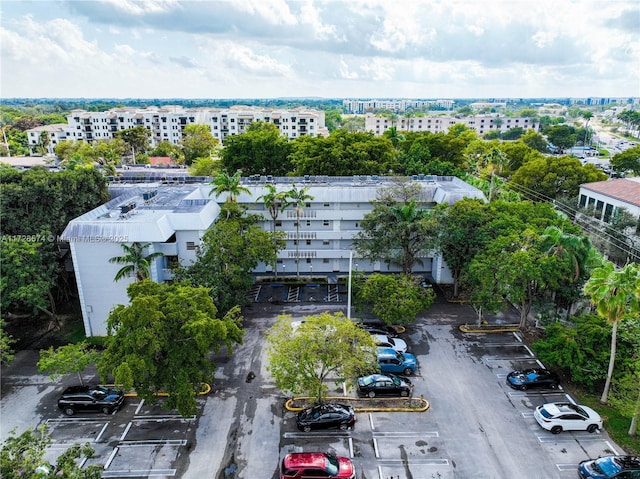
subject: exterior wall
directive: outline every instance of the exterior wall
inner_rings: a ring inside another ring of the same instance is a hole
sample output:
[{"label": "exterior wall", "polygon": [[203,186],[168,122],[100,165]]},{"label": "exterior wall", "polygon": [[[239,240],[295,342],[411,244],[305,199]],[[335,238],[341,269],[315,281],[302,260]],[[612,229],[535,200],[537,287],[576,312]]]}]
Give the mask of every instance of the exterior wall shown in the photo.
[{"label": "exterior wall", "polygon": [[396,112],[403,112],[409,109],[419,109],[433,105],[448,109],[452,109],[454,104],[454,100],[412,100],[406,99],[404,100],[380,99],[370,100],[343,100],[343,105],[344,113],[349,114],[364,114],[371,111],[384,109]]},{"label": "exterior wall", "polygon": [[420,117],[401,117],[396,120],[392,120],[387,117],[367,114],[365,118],[365,131],[371,131],[377,136],[381,136],[385,131],[394,126],[400,131],[416,132],[427,131],[434,133],[447,132],[452,125],[463,124],[481,135],[497,130],[503,132],[515,127],[521,127],[526,130],[531,129],[538,131],[539,125],[534,119],[525,117],[514,118],[489,116],[476,116],[462,117],[429,115]]},{"label": "exterior wall", "polygon": [[[219,215],[219,203],[226,201],[226,194],[216,199],[209,196],[211,185],[165,186],[154,184],[146,188],[130,185],[120,185],[114,190],[119,196],[107,203],[71,221],[62,235],[70,244],[86,332],[88,336],[106,334],[106,321],[111,310],[116,304],[128,304],[126,288],[135,278],[126,278],[118,282],[112,281],[122,265],[108,263],[109,259],[123,254],[121,243],[102,239],[119,238],[129,244],[133,242],[150,243],[149,253],[160,251],[166,256],[154,261],[150,271],[152,280],[162,282],[172,279],[171,266],[177,263],[187,267],[195,261],[202,236]],[[389,180],[357,177],[325,178],[315,182],[301,178],[277,178],[268,184],[275,184],[278,191],[290,191],[293,182],[299,188],[307,188],[311,197],[299,215],[290,207],[279,214],[277,230],[287,233],[286,248],[278,254],[277,275],[327,275],[333,280],[348,273],[353,238],[360,230],[360,221],[373,207],[370,202],[375,199],[380,188],[391,185]],[[418,182],[423,186],[420,203],[431,206],[438,202],[452,203],[463,197],[485,198],[481,192],[456,178],[442,177]],[[264,218],[262,229],[272,231],[272,218],[262,203],[255,200],[266,192],[266,182],[245,179],[243,183],[251,192],[239,194],[238,202],[247,207],[249,213],[261,214]],[[424,264],[415,268],[415,274],[430,275],[440,283],[451,282],[451,275],[439,255],[430,254],[422,258]],[[353,270],[368,272],[399,272],[401,268],[353,257]],[[255,271],[255,275],[274,274],[272,265],[259,264]],[[138,205],[132,210],[123,212],[122,207],[134,203]]]},{"label": "exterior wall", "polygon": [[63,124],[53,124],[34,128],[26,131],[27,133],[29,149],[32,154],[36,147],[42,144],[41,137],[43,131],[49,138],[49,142],[47,146],[47,154],[53,154],[55,146],[61,142],[67,140],[67,125]]},{"label": "exterior wall", "polygon": [[608,223],[616,216],[616,210],[623,208],[636,218],[640,219],[640,206],[635,205],[612,197],[608,195],[590,190],[581,186],[579,196],[579,206],[584,207],[593,206],[598,214],[595,216],[601,220]]},{"label": "exterior wall", "polygon": [[178,144],[182,138],[185,127],[192,124],[201,124],[210,126],[213,136],[223,144],[226,136],[244,133],[249,124],[255,121],[266,121],[277,125],[281,133],[291,139],[304,136],[328,135],[325,125],[325,111],[303,109],[283,110],[260,109],[253,107],[233,107],[229,109],[204,108],[188,109],[176,106],[167,106],[160,108],[150,107],[145,109],[119,108],[103,112],[89,112],[82,110],[75,110],[67,117],[68,125],[66,131],[69,140],[88,141],[107,140],[113,138],[118,131],[141,126],[151,131],[150,143],[153,148],[163,141]]}]

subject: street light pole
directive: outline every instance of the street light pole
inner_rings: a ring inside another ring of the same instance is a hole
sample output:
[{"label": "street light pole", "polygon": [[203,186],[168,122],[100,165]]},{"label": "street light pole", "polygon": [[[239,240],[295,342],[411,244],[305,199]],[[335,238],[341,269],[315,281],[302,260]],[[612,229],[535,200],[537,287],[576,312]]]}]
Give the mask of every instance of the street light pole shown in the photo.
[{"label": "street light pole", "polygon": [[348,295],[347,314],[347,318],[351,320],[351,309],[352,287],[352,270],[353,254],[353,250],[349,250],[349,262],[348,285]]}]

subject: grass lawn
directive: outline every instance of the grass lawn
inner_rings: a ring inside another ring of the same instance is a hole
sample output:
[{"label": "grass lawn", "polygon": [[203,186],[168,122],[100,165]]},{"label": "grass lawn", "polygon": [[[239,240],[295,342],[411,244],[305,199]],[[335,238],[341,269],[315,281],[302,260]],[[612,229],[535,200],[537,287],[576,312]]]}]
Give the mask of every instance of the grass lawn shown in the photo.
[{"label": "grass lawn", "polygon": [[632,418],[621,415],[619,411],[609,405],[602,405],[599,401],[600,395],[596,396],[584,393],[580,391],[576,391],[577,395],[582,403],[597,411],[604,418],[604,427],[616,443],[625,449],[627,453],[635,455],[640,455],[640,436],[632,437],[628,435],[628,432]]}]

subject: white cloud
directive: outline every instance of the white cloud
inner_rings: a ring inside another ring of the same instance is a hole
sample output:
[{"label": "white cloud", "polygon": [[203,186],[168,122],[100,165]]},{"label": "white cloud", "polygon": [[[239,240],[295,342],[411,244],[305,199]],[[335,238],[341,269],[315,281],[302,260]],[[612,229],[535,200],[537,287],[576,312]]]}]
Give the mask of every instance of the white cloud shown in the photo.
[{"label": "white cloud", "polygon": [[358,73],[354,71],[350,71],[350,68],[348,64],[343,57],[342,59],[341,57],[339,68],[340,76],[345,79],[350,80],[358,79],[359,77]]},{"label": "white cloud", "polygon": [[95,1],[99,1],[102,3],[114,6],[118,10],[122,11],[128,14],[137,16],[152,13],[163,13],[174,9],[179,6],[179,0],[114,0],[92,0]]},{"label": "white cloud", "polygon": [[286,1],[282,0],[233,0],[231,3],[239,10],[262,17],[270,23],[276,25],[293,25],[297,24],[297,19],[292,13]]}]

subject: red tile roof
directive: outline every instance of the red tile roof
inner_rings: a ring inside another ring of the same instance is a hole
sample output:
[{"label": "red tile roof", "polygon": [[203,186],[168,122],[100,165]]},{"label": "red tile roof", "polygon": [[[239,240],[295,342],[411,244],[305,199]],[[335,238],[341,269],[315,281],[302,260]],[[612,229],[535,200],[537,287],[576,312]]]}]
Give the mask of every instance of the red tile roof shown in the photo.
[{"label": "red tile roof", "polygon": [[169,165],[173,165],[176,163],[169,157],[153,157],[153,156],[148,158],[151,165],[156,166]]},{"label": "red tile roof", "polygon": [[590,183],[581,185],[582,188],[588,190],[602,194],[618,200],[626,202],[632,205],[640,207],[640,182],[627,179],[617,179],[613,180]]}]

